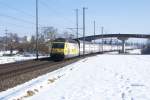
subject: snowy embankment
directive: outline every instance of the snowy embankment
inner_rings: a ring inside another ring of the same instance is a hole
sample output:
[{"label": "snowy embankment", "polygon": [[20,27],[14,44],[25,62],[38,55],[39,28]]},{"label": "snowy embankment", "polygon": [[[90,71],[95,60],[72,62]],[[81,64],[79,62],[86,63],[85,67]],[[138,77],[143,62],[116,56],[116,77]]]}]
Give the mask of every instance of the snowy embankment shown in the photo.
[{"label": "snowy embankment", "polygon": [[[26,53],[22,54],[18,54],[17,55],[18,51],[13,51],[13,54],[15,55],[11,56],[2,56],[5,54],[10,54],[10,51],[0,51],[0,64],[10,63],[14,62],[23,61],[27,60],[36,59],[36,55],[34,54]],[[39,56],[39,58],[47,57],[49,56]]]},{"label": "snowy embankment", "polygon": [[0,93],[0,100],[16,99],[20,100],[20,99],[43,100],[150,100],[150,63],[149,58],[150,60],[150,55],[98,55],[98,56],[86,58],[82,60],[70,65],[63,68],[39,77],[39,78],[31,80],[32,81],[27,82],[24,84],[11,89]]},{"label": "snowy embankment", "polygon": [[[26,57],[22,55],[17,55],[13,56],[4,56],[0,57],[0,64],[10,63],[14,62],[23,61],[27,60],[36,59],[36,56]],[[45,57],[47,56],[39,56],[39,58]]]},{"label": "snowy embankment", "polygon": [[[0,56],[3,56],[5,54],[10,54],[10,51],[0,51]],[[13,50],[13,54],[15,54],[19,52],[15,50],[14,52]]]}]

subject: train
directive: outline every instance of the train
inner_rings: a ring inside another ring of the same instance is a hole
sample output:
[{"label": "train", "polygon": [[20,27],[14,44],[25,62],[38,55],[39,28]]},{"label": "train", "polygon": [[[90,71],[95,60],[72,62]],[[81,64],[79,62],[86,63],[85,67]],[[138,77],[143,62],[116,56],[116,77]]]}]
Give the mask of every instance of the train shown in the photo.
[{"label": "train", "polygon": [[[99,53],[103,51],[117,50],[118,48],[117,46],[113,46],[113,47],[110,45],[103,45],[102,47],[102,44],[90,42],[85,41],[85,49],[83,53],[83,41],[76,39],[68,39],[62,38],[58,38],[54,40],[51,43],[50,55],[53,60],[55,61],[59,61],[67,58],[71,58],[84,55],[96,53]],[[119,48],[120,50],[120,47]]]}]

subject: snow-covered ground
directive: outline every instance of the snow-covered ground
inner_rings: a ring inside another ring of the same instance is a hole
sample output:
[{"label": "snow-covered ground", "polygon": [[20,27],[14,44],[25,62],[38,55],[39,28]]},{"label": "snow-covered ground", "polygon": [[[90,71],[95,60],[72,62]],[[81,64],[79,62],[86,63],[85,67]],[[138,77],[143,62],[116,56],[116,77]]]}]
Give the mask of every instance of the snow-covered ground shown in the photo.
[{"label": "snow-covered ground", "polygon": [[[126,54],[136,55],[140,55],[141,53],[141,49],[136,49],[132,50],[126,50],[127,53]],[[116,54],[114,55],[118,54],[118,51],[114,51],[112,52],[107,52],[104,54]]]},{"label": "snow-covered ground", "polygon": [[[27,52],[23,54],[17,54],[17,51],[13,51],[13,54],[16,54],[12,56],[3,56],[3,54],[10,54],[10,51],[0,51],[0,64],[10,63],[15,62],[28,60],[32,59],[36,59],[36,55],[35,54],[27,53]],[[39,58],[46,57],[48,56],[39,56]]]},{"label": "snow-covered ground", "polygon": [[[4,55],[2,54],[10,54],[10,51],[0,51],[0,57]],[[14,50],[16,51],[11,52],[14,54],[15,54],[19,51]]]},{"label": "snow-covered ground", "polygon": [[23,99],[38,100],[150,100],[150,63],[149,58],[150,60],[150,55],[97,55],[97,56],[86,58],[77,62],[60,69],[55,71],[39,77],[16,87],[0,93],[0,100],[9,100],[7,99],[13,100],[17,99],[19,100]]},{"label": "snow-covered ground", "polygon": [[[26,57],[22,55],[17,55],[13,56],[9,56],[11,57],[7,56],[0,57],[0,64],[10,63],[15,62],[28,60],[32,59],[36,59],[36,56]],[[47,56],[39,56],[39,58],[45,57]]]},{"label": "snow-covered ground", "polygon": [[[17,55],[18,51],[13,51],[13,54],[17,54],[13,56],[2,56],[5,54],[10,54],[10,51],[0,51],[0,64],[10,63],[15,62],[28,60],[32,59],[36,59],[36,56],[37,55],[26,52],[23,54],[18,54]],[[134,50],[129,50],[128,52],[132,54],[141,54],[141,53],[140,49],[136,49]],[[118,52],[108,52],[105,54],[118,54]],[[105,48],[109,50],[110,50],[111,46],[106,46]],[[46,56],[39,56],[39,58],[50,56],[48,55]]]},{"label": "snow-covered ground", "polygon": [[10,63],[14,62],[28,60],[37,58],[35,57],[31,57],[17,56],[12,56],[10,57],[6,56],[2,56],[4,57],[0,57],[0,64]]},{"label": "snow-covered ground", "polygon": [[126,51],[130,54],[141,54],[141,49],[137,49],[133,50],[128,50]]}]

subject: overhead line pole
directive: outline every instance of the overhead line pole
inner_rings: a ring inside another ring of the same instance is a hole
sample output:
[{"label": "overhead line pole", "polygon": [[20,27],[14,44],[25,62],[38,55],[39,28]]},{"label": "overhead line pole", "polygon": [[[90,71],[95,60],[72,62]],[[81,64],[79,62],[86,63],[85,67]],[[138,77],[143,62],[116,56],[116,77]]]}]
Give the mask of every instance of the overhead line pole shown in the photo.
[{"label": "overhead line pole", "polygon": [[104,46],[103,39],[103,35],[104,27],[102,25],[101,29],[102,39],[102,54],[103,52],[103,44]]},{"label": "overhead line pole", "polygon": [[6,37],[5,43],[6,41],[5,46],[5,51],[7,51],[7,47],[8,43],[7,38],[8,32],[7,34],[8,31],[6,27],[5,31]]},{"label": "overhead line pole", "polygon": [[[94,21],[94,38],[95,36],[95,19]],[[94,43],[95,43],[95,39],[93,38],[94,39]]]},{"label": "overhead line pole", "polygon": [[[93,40],[94,38],[94,45],[95,43],[95,19],[94,21],[94,28],[93,26],[94,30],[94,35]],[[95,44],[94,46],[94,52],[95,50]]]},{"label": "overhead line pole", "polygon": [[38,52],[38,0],[36,0],[36,58],[37,60],[39,55]]},{"label": "overhead line pole", "polygon": [[83,8],[83,55],[85,55],[85,9],[88,9],[84,7]]},{"label": "overhead line pole", "polygon": [[76,30],[77,40],[78,38],[78,34],[79,36],[78,31],[79,27],[78,26],[78,11],[80,10],[76,9]]}]

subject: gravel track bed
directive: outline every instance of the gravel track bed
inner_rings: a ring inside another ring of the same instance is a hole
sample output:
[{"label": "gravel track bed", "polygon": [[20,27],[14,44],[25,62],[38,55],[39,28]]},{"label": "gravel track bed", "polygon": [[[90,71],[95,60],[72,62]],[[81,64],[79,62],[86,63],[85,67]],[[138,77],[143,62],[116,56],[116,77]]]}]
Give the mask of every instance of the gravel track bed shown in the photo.
[{"label": "gravel track bed", "polygon": [[0,65],[0,92],[16,86],[17,85],[24,83],[30,80],[39,76],[58,69],[75,62],[81,59],[82,58],[75,57],[77,58],[74,58],[58,62],[56,62],[49,60],[45,60],[47,59],[42,60],[34,61],[36,60],[22,62],[18,64],[16,63],[8,64],[4,65]]}]

